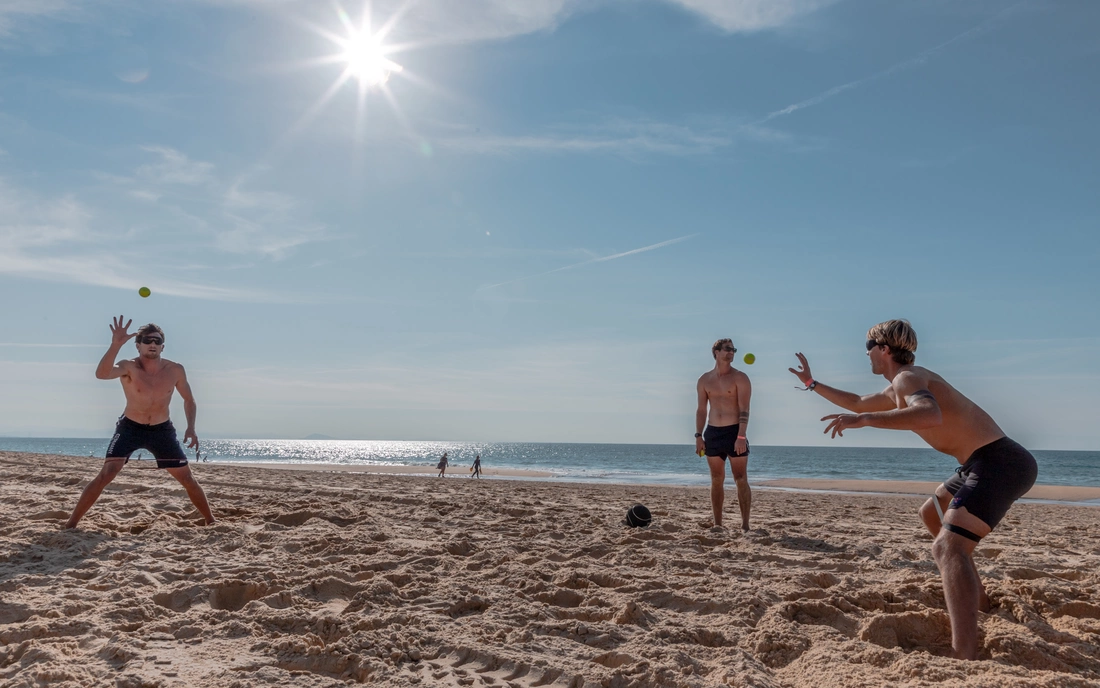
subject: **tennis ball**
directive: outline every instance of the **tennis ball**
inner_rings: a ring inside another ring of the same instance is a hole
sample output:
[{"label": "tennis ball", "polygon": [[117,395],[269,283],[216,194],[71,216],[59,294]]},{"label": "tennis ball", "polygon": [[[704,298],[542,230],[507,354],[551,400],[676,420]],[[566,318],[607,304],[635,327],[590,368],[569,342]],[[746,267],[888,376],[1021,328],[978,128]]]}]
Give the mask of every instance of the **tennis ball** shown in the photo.
[{"label": "tennis ball", "polygon": [[698,452],[698,456],[703,457],[705,456],[705,450],[701,450]]},{"label": "tennis ball", "polygon": [[147,287],[141,287],[138,291],[139,295],[143,298],[148,298],[151,294],[151,290]]},{"label": "tennis ball", "polygon": [[744,362],[748,365],[752,365],[755,361],[755,356],[751,353],[747,353],[744,357]]}]

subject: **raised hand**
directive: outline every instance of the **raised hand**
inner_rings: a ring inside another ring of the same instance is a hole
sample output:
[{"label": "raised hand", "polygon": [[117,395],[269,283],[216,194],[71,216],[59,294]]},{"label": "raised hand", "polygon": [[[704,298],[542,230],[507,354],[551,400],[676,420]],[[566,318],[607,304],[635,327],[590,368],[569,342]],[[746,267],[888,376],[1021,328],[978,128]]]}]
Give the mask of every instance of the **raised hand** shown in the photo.
[{"label": "raised hand", "polygon": [[114,319],[110,328],[112,335],[112,345],[120,346],[137,335],[137,333],[130,334],[126,331],[132,323],[132,319],[126,321],[125,325],[121,324],[124,316],[121,315]]},{"label": "raised hand", "polygon": [[865,423],[862,416],[857,414],[831,414],[821,418],[822,422],[827,420],[831,421],[824,431],[824,434],[832,433],[830,438],[835,438],[838,436],[843,436],[843,430],[864,427]]},{"label": "raised hand", "polygon": [[789,368],[788,371],[797,376],[804,386],[808,384],[812,377],[809,365],[806,357],[800,352],[795,354],[800,363],[798,370],[794,368]]}]

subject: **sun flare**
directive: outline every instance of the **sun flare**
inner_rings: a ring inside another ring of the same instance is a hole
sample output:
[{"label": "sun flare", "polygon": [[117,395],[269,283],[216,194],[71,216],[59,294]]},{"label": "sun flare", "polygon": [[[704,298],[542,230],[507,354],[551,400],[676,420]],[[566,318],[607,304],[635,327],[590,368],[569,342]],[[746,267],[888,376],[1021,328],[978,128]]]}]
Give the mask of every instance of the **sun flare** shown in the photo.
[{"label": "sun flare", "polygon": [[378,37],[366,31],[351,34],[343,43],[344,52],[340,56],[346,63],[348,71],[364,85],[373,86],[385,84],[393,73],[401,72],[403,67],[386,57],[387,50]]}]

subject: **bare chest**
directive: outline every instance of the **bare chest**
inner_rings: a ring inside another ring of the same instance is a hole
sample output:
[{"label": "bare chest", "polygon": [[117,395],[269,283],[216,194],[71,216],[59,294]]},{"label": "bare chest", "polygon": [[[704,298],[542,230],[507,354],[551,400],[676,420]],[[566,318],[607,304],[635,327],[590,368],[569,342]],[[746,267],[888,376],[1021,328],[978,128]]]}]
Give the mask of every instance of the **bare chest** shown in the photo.
[{"label": "bare chest", "polygon": [[711,400],[722,399],[728,399],[737,400],[738,386],[735,379],[731,376],[716,376],[707,382],[706,387],[707,393]]},{"label": "bare chest", "polygon": [[128,395],[134,395],[140,397],[162,397],[171,395],[175,385],[175,374],[169,365],[158,371],[147,371],[139,367],[135,366],[128,375],[121,378],[122,384]]}]

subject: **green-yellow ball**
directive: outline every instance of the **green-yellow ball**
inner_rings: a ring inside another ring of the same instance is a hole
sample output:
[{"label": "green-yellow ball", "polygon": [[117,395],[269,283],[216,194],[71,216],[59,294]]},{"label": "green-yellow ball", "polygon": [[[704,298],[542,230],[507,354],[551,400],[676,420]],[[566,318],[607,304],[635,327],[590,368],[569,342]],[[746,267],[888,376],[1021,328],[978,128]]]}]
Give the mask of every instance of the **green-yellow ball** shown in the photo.
[{"label": "green-yellow ball", "polygon": [[744,362],[748,365],[752,365],[755,361],[755,356],[751,353],[747,353],[744,357]]},{"label": "green-yellow ball", "polygon": [[141,287],[138,291],[139,295],[143,298],[148,298],[151,294],[151,290],[147,287]]},{"label": "green-yellow ball", "polygon": [[703,457],[705,456],[705,450],[701,450],[698,452],[698,456]]}]

